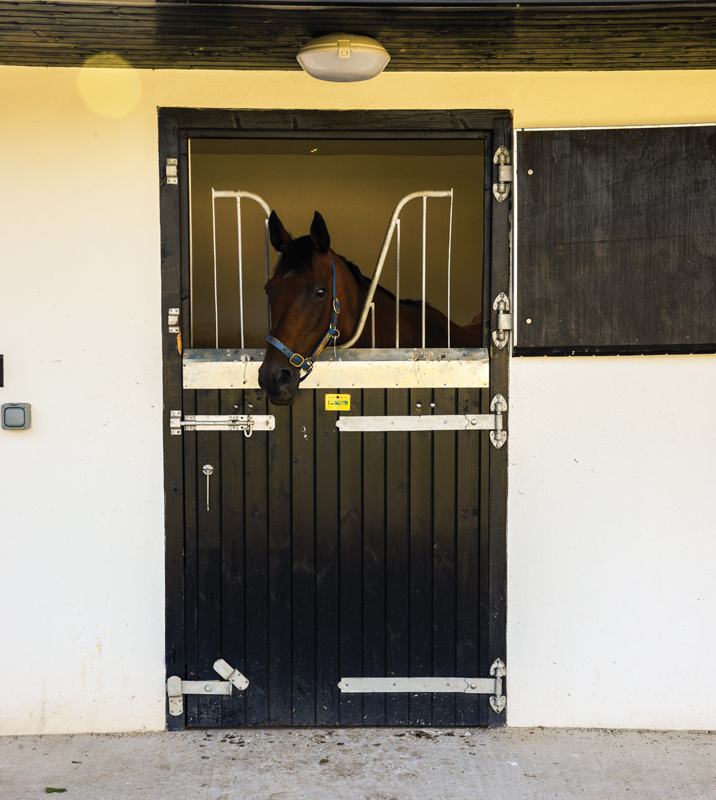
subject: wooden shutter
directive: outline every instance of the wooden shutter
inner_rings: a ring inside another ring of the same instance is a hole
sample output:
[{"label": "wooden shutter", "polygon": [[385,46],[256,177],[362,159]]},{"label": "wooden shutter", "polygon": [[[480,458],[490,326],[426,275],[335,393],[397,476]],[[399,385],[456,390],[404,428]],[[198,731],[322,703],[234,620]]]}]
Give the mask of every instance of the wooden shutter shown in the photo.
[{"label": "wooden shutter", "polygon": [[692,126],[619,129],[520,131],[517,140],[517,316],[515,355],[546,355],[716,352],[716,126]]}]

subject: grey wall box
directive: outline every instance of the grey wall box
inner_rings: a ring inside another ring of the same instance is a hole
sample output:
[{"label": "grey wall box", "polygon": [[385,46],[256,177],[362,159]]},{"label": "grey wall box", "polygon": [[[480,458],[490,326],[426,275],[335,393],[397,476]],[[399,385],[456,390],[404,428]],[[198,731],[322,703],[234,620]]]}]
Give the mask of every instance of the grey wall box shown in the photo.
[{"label": "grey wall box", "polygon": [[27,403],[7,403],[0,406],[0,420],[3,430],[25,430],[31,428],[31,405]]}]

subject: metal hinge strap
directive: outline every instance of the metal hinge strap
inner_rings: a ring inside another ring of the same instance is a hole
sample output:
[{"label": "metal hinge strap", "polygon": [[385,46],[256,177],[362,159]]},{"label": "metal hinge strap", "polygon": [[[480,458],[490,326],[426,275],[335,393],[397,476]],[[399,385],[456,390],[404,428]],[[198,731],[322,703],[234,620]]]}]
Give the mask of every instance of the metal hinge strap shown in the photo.
[{"label": "metal hinge strap", "polygon": [[500,448],[506,440],[507,436],[504,426],[503,414],[507,411],[507,403],[502,395],[497,394],[493,398],[490,406],[491,414],[434,415],[360,416],[343,416],[336,420],[336,425],[341,432],[380,432],[411,431],[485,430],[490,431],[490,439],[495,447]]},{"label": "metal hinge strap", "polygon": [[170,410],[170,434],[175,435],[181,435],[183,428],[189,431],[199,430],[242,431],[249,438],[255,430],[262,430],[267,431],[275,429],[275,417],[271,415],[186,415],[185,419],[181,419],[181,410]]},{"label": "metal hinge strap", "polygon": [[498,659],[490,667],[491,678],[464,678],[460,677],[440,678],[434,677],[342,678],[338,686],[342,693],[446,693],[489,694],[491,706],[498,713],[505,709],[506,699],[502,693],[502,679],[506,674],[506,669],[502,660]]},{"label": "metal hinge strap", "polygon": [[249,684],[248,679],[221,658],[214,663],[214,670],[229,680],[223,681],[210,680],[204,681],[184,681],[177,676],[171,676],[167,681],[167,693],[169,704],[169,711],[172,716],[180,716],[183,712],[183,696],[188,694],[197,695],[231,696],[234,688],[240,691],[245,690]]},{"label": "metal hinge strap", "polygon": [[510,153],[504,145],[501,145],[494,154],[493,163],[497,165],[498,179],[497,183],[493,184],[492,190],[494,196],[499,203],[503,202],[509,194],[512,177],[512,170]]}]

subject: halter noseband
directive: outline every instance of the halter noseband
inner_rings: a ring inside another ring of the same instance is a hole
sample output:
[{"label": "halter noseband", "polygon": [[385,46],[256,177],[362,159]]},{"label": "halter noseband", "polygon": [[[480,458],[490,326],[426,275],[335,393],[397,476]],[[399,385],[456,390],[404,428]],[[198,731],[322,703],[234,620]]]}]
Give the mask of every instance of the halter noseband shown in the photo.
[{"label": "halter noseband", "polygon": [[337,295],[337,283],[334,257],[332,255],[333,286],[331,318],[328,330],[310,356],[306,358],[291,350],[274,336],[267,335],[264,340],[272,345],[287,357],[291,365],[304,371],[305,373],[298,382],[305,380],[313,369],[315,361],[331,339],[336,340],[340,334],[336,327],[338,315],[340,310]]}]

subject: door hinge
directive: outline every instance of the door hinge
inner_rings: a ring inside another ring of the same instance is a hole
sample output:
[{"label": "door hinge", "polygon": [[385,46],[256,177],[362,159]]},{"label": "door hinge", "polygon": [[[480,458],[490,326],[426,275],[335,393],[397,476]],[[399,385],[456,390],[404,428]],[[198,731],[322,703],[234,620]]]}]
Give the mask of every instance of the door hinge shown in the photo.
[{"label": "door hinge", "polygon": [[340,432],[385,432],[406,431],[410,432],[423,431],[473,431],[486,430],[490,432],[490,440],[496,448],[500,448],[506,440],[507,434],[504,425],[503,415],[507,410],[507,403],[502,395],[498,394],[493,397],[490,406],[491,414],[470,414],[440,415],[436,414],[393,416],[341,416],[335,423]]},{"label": "door hinge", "polygon": [[434,677],[342,678],[338,685],[342,693],[446,693],[489,694],[491,707],[498,713],[505,709],[506,699],[502,693],[502,679],[506,674],[506,669],[502,660],[498,659],[490,667],[491,678],[466,678],[458,677],[442,678]]},{"label": "door hinge", "polygon": [[168,311],[168,329],[169,333],[174,334],[180,333],[180,328],[178,327],[180,312],[180,308],[169,308]]},{"label": "door hinge", "polygon": [[498,178],[497,183],[492,185],[493,194],[497,201],[501,203],[506,199],[510,191],[510,185],[512,181],[512,170],[510,153],[504,145],[501,145],[494,154],[493,163],[497,165]]},{"label": "door hinge", "polygon": [[255,430],[269,431],[275,429],[275,417],[271,415],[188,415],[182,420],[181,410],[170,410],[170,435],[181,435],[183,428],[189,431],[206,431],[210,430],[219,431],[243,431],[246,437],[250,437]]},{"label": "door hinge", "polygon": [[492,334],[493,342],[498,349],[503,349],[507,344],[513,323],[512,316],[510,312],[510,303],[509,299],[504,293],[500,293],[495,299],[493,303],[493,310],[497,311],[496,329]]},{"label": "door hinge", "polygon": [[166,168],[165,172],[166,178],[166,183],[170,185],[178,185],[178,158],[167,158],[166,163]]},{"label": "door hinge", "polygon": [[213,666],[215,670],[225,681],[208,680],[204,681],[184,681],[176,675],[167,679],[167,693],[169,704],[169,713],[174,716],[180,716],[183,712],[183,695],[193,694],[206,695],[220,695],[231,696],[234,688],[242,692],[249,686],[249,681],[245,676],[222,659],[218,659]]}]

